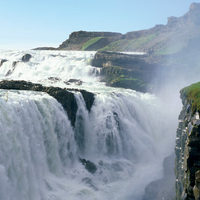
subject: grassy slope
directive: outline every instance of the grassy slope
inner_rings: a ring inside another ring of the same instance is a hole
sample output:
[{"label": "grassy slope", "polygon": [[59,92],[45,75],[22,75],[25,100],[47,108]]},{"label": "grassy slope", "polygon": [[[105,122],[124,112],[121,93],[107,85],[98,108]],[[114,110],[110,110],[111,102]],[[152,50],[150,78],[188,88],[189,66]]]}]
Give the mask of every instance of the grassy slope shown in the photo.
[{"label": "grassy slope", "polygon": [[182,89],[181,92],[181,96],[186,97],[187,101],[191,101],[192,105],[192,113],[195,113],[196,111],[200,112],[200,82],[196,83]]},{"label": "grassy slope", "polygon": [[82,47],[83,52],[85,49],[86,49],[91,45],[95,43],[104,37],[95,37],[95,38],[88,40]]},{"label": "grassy slope", "polygon": [[119,40],[115,42],[114,42],[107,46],[99,50],[106,51],[132,51],[136,50],[140,48],[143,48],[155,38],[156,38],[157,35],[156,34],[152,34],[150,35],[149,35],[145,37],[141,37],[136,39],[130,40],[125,39]]}]

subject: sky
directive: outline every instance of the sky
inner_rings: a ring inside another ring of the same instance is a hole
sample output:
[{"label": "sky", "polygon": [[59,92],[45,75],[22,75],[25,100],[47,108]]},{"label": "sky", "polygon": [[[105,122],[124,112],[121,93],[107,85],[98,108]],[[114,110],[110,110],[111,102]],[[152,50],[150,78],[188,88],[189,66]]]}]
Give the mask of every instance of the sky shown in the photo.
[{"label": "sky", "polygon": [[200,3],[200,0],[119,0],[0,0],[0,20],[1,24],[0,33],[0,49],[16,49],[20,50],[25,49],[30,49],[38,47],[47,46],[57,47],[64,41],[69,38],[70,33],[81,30],[86,31],[101,31],[118,32],[124,34],[128,32],[151,28],[158,24],[167,24],[167,18],[171,16],[179,17],[188,12],[190,4],[194,2]]}]

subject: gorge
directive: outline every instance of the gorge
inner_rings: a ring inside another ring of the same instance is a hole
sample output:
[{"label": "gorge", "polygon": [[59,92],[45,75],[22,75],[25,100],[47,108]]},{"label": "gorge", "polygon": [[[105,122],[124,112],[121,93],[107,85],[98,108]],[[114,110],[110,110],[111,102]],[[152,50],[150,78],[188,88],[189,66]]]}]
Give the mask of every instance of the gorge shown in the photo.
[{"label": "gorge", "polygon": [[26,51],[0,50],[0,180],[0,200],[105,200],[162,200],[196,200],[200,199],[200,178],[199,139],[200,83],[192,84],[199,81],[200,68],[199,49],[200,35],[200,4],[193,3],[186,14],[178,18],[169,16],[167,25],[157,25],[151,29],[131,32],[126,34],[106,32],[90,32],[82,31],[74,32],[58,48],[44,47]]}]

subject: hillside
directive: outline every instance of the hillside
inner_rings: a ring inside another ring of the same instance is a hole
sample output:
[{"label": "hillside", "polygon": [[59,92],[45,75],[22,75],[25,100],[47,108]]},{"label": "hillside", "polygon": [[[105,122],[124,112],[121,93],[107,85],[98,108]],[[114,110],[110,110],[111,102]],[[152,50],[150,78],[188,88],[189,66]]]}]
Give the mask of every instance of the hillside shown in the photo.
[{"label": "hillside", "polygon": [[[125,34],[109,32],[90,32],[82,31],[74,32],[70,34],[69,39],[65,40],[56,50],[84,50],[91,51],[89,50],[120,51],[140,51],[150,53],[159,54],[163,55],[176,53],[188,48],[193,44],[198,43],[195,41],[200,41],[200,3],[192,3],[187,13],[180,17],[169,17],[166,25],[156,25],[155,27],[145,30],[135,31],[129,32]],[[42,49],[41,47],[36,49]]]}]

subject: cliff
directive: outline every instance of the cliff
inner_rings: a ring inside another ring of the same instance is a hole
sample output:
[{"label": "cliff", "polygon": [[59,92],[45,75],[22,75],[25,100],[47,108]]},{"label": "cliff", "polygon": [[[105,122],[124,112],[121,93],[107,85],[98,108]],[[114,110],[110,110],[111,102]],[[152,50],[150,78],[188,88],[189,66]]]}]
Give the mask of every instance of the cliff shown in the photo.
[{"label": "cliff", "polygon": [[133,54],[133,55],[123,53],[111,52],[100,51],[95,54],[94,58],[91,62],[91,66],[92,65],[96,67],[102,68],[101,73],[101,80],[107,83],[107,85],[114,87],[120,87],[132,89],[142,92],[150,92],[152,91],[152,87],[151,83],[154,76],[157,68],[157,64],[153,62],[152,58],[151,61],[148,56],[149,55],[144,54],[138,55]]},{"label": "cliff", "polygon": [[76,115],[78,108],[78,106],[76,100],[74,96],[74,92],[81,92],[86,104],[86,108],[87,108],[89,112],[94,102],[94,94],[90,92],[84,91],[86,90],[68,89],[64,89],[57,87],[49,87],[43,86],[40,84],[35,84],[30,82],[24,81],[4,80],[0,82],[0,89],[17,90],[30,90],[34,91],[45,92],[56,99],[59,103],[61,103],[66,112],[67,112],[69,120],[70,120],[72,125],[74,126],[76,121]]},{"label": "cliff", "polygon": [[[187,13],[180,17],[169,17],[166,25],[157,25],[154,27],[146,30],[132,31],[125,34],[109,32],[93,32],[79,31],[71,33],[68,39],[63,42],[56,50],[92,50],[99,51],[97,50],[112,51],[137,51],[158,54],[171,54],[176,53],[182,51],[186,51],[196,40],[199,41],[200,37],[200,3],[192,3]],[[46,49],[44,48],[36,48],[39,49]],[[47,50],[50,49],[48,46]]]},{"label": "cliff", "polygon": [[179,116],[179,125],[177,131],[176,144],[175,149],[176,157],[175,164],[176,186],[176,200],[200,200],[200,121],[199,117],[200,109],[200,82],[198,82],[181,90],[181,97],[183,105],[183,108]]},{"label": "cliff", "polygon": [[68,39],[61,44],[58,48],[58,50],[95,50],[100,49],[108,45],[113,42],[118,40],[121,38],[122,34],[118,33],[106,32],[95,32],[77,31],[79,32],[74,32],[70,34],[69,39]]}]

